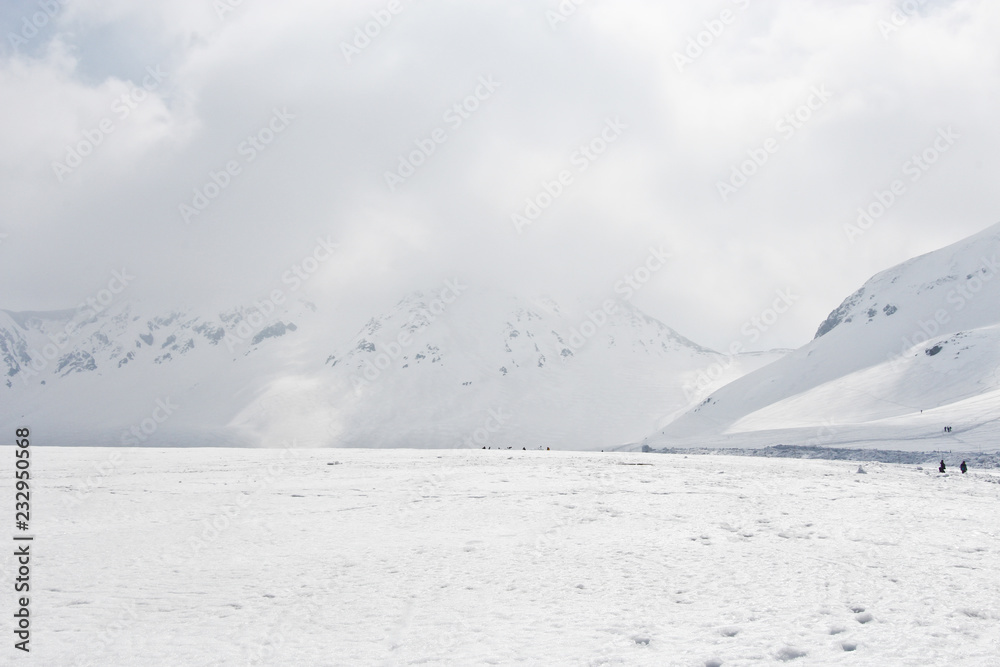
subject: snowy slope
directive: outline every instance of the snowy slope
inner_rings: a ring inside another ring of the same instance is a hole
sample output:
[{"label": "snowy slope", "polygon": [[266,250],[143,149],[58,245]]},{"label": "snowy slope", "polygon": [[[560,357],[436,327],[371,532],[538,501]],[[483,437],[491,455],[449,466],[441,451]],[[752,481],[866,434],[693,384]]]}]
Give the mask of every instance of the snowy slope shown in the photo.
[{"label": "snowy slope", "polygon": [[981,443],[996,432],[990,423],[1000,406],[1000,297],[1000,226],[994,226],[956,244],[916,258],[876,275],[832,312],[809,344],[715,392],[701,404],[647,440],[652,447],[692,437],[748,434],[802,428],[814,438],[823,429],[843,435],[827,439],[833,443],[854,441],[843,434],[869,425],[891,438],[893,429],[917,426],[924,435],[941,432],[946,424],[967,431],[984,427]]},{"label": "snowy slope", "polygon": [[[40,448],[33,452],[33,526],[41,549],[32,563],[32,664],[71,667],[449,665],[618,665],[662,667],[718,665],[894,665],[972,667],[996,666],[1000,637],[1000,528],[1000,478],[983,471],[944,475],[910,466],[865,464],[866,474],[857,474],[858,463],[609,453],[473,451],[279,450]],[[0,580],[11,582],[16,565],[12,547],[0,553]],[[0,620],[0,633],[13,638],[12,611]],[[11,447],[0,447],[0,461],[14,461]]]},{"label": "snowy slope", "polygon": [[[565,312],[550,299],[527,300],[461,287],[441,300],[443,290],[408,295],[392,311],[372,317],[355,339],[338,347],[325,333],[332,308],[292,299],[275,308],[242,307],[216,313],[181,307],[163,313],[141,302],[118,301],[105,309],[40,313],[0,312],[0,430],[29,423],[51,444],[192,446],[205,445],[277,445],[290,439],[309,446],[509,447],[512,441],[564,448],[607,448],[635,441],[661,424],[664,412],[682,410],[699,397],[693,378],[721,358],[621,301]],[[705,392],[780,355],[743,355]]]}]

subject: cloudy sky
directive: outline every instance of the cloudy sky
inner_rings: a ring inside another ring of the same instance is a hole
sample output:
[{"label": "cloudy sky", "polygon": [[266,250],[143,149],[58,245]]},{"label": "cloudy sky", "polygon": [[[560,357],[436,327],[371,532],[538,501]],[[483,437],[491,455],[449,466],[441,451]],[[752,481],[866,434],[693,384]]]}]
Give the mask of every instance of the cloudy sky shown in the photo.
[{"label": "cloudy sky", "polygon": [[[321,264],[302,292],[336,313],[344,336],[415,288],[433,288],[449,277],[529,296],[537,293],[597,306],[628,274],[647,280],[631,299],[636,305],[700,343],[719,348],[745,340],[740,328],[771,305],[780,289],[795,302],[755,347],[799,346],[810,340],[820,320],[873,273],[998,223],[1000,4],[986,0],[724,0],[702,3],[655,0],[358,0],[354,2],[229,0],[128,1],[124,0],[7,0],[0,5],[0,307],[18,311],[72,307],[107,284],[116,270],[134,275],[128,293],[157,303],[229,306],[266,295],[290,266],[313,254],[319,237],[339,244],[335,256]],[[644,272],[650,248],[671,253],[662,269]],[[858,227],[859,207],[879,214]]]}]

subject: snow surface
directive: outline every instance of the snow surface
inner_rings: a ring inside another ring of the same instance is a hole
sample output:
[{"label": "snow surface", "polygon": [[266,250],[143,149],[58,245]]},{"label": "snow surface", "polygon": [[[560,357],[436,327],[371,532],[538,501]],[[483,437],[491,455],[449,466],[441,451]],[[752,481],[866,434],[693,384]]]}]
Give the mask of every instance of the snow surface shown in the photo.
[{"label": "snow surface", "polygon": [[[770,665],[997,665],[1000,654],[1000,478],[988,471],[941,475],[931,469],[867,462],[859,475],[857,462],[512,450],[296,450],[67,448],[33,449],[33,502],[32,655],[3,648],[4,664],[61,665]],[[14,559],[8,549],[0,557],[0,580],[10,582]],[[4,613],[0,633],[12,638],[10,613]],[[1,447],[0,461],[13,461],[11,447]]]},{"label": "snow surface", "polygon": [[996,415],[1000,409],[1000,309],[1000,225],[994,225],[958,243],[910,260],[876,275],[846,300],[823,322],[813,342],[720,388],[692,410],[645,439],[652,448],[683,446],[685,442],[702,443],[706,437],[766,434],[767,444],[800,444],[811,439],[821,445],[830,434],[829,444],[853,446],[867,440],[921,443],[950,425],[970,436],[964,447],[997,447]]}]

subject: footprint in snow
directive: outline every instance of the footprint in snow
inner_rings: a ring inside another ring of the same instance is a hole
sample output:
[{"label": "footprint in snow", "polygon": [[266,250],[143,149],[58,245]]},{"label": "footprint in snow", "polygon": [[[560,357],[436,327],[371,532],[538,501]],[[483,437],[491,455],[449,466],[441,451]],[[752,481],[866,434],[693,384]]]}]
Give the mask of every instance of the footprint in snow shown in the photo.
[{"label": "footprint in snow", "polygon": [[785,646],[775,654],[776,659],[780,661],[790,661],[807,655],[807,651],[790,646]]},{"label": "footprint in snow", "polygon": [[958,612],[970,618],[987,619],[989,618],[989,615],[981,610],[969,608],[959,608]]}]

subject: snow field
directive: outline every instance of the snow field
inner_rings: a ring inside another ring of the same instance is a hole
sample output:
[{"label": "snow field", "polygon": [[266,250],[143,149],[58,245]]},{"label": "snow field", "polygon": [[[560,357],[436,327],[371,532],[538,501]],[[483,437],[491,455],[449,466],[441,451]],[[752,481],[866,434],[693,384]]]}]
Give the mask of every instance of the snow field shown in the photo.
[{"label": "snow field", "polygon": [[[10,664],[85,665],[720,665],[995,665],[1000,654],[1000,546],[998,478],[976,469],[964,476],[895,465],[849,462],[735,457],[507,451],[139,449],[40,448],[33,450],[33,654],[13,656]],[[73,495],[115,450],[123,460],[88,496]],[[14,561],[6,552],[0,559],[2,580],[9,583]],[[0,461],[14,460],[9,448],[0,448]],[[12,637],[9,613],[1,630]]]}]

